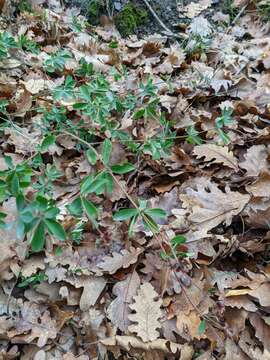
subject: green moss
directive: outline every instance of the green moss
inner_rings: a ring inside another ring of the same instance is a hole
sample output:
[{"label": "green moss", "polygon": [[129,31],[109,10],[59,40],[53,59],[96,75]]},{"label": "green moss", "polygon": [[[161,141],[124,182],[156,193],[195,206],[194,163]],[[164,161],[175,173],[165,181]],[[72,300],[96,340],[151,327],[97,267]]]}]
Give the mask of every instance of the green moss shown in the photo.
[{"label": "green moss", "polygon": [[116,15],[115,20],[116,25],[121,34],[125,36],[131,35],[136,30],[138,26],[142,25],[147,19],[148,18],[148,14],[146,10],[142,8],[136,7],[131,3],[129,2],[124,6],[120,12]]},{"label": "green moss", "polygon": [[99,18],[105,6],[105,2],[102,0],[90,0],[87,11],[88,11],[88,17],[90,21],[92,24],[96,24],[99,22]]},{"label": "green moss", "polygon": [[262,18],[266,22],[270,20],[270,2],[267,0],[263,1],[261,1],[257,6],[257,7],[259,14]]}]

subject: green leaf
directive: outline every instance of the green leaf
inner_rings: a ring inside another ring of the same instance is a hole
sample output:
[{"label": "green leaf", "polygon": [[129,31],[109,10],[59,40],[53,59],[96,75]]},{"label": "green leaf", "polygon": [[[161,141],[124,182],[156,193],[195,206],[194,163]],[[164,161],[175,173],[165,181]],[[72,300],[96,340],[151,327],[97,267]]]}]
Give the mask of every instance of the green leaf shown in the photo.
[{"label": "green leaf", "polygon": [[16,235],[18,239],[23,239],[23,237],[25,233],[25,226],[23,221],[19,220],[17,224],[16,231]]},{"label": "green leaf", "polygon": [[143,222],[145,227],[149,229],[152,233],[157,233],[159,230],[159,228],[156,222],[148,215],[144,213],[143,216]]},{"label": "green leaf", "polygon": [[88,147],[90,148],[86,151],[86,155],[87,159],[91,165],[95,165],[97,161],[97,154],[94,148],[92,147]]},{"label": "green leaf", "polygon": [[55,251],[55,255],[57,256],[61,256],[63,252],[63,248],[59,247],[57,247]]},{"label": "green leaf", "polygon": [[71,214],[72,215],[76,217],[81,217],[83,213],[82,203],[81,202],[81,198],[79,197],[75,199],[71,204],[66,206],[68,210]]},{"label": "green leaf", "polygon": [[16,173],[14,173],[13,177],[12,175],[11,184],[11,191],[13,195],[17,195],[19,192],[20,185],[19,183],[19,179]]},{"label": "green leaf", "polygon": [[124,221],[129,219],[134,216],[138,214],[138,210],[134,208],[130,208],[128,209],[121,209],[113,215],[113,219],[116,221]]},{"label": "green leaf", "polygon": [[124,174],[134,170],[135,168],[136,167],[132,164],[128,162],[127,163],[114,165],[112,166],[111,167],[112,172],[118,174]]},{"label": "green leaf", "polygon": [[66,235],[64,230],[62,226],[57,221],[50,219],[45,219],[44,222],[45,223],[47,227],[49,232],[53,235],[57,237],[58,239],[63,241],[66,239]]},{"label": "green leaf", "polygon": [[96,207],[92,202],[85,198],[82,198],[82,200],[83,206],[89,218],[93,219],[97,218],[98,214],[97,208]]},{"label": "green leaf", "polygon": [[112,144],[110,140],[109,139],[105,139],[102,144],[101,153],[102,162],[106,165],[109,163],[110,158],[112,150]]},{"label": "green leaf", "polygon": [[206,322],[203,318],[203,321],[202,319],[198,327],[198,334],[201,335],[205,332],[206,326]]},{"label": "green leaf", "polygon": [[47,152],[49,147],[55,143],[55,136],[53,135],[47,135],[43,140],[40,147],[40,150],[43,154],[43,152]]},{"label": "green leaf", "polygon": [[105,175],[104,173],[99,173],[94,180],[92,176],[87,177],[82,183],[81,186],[81,193],[82,195],[86,195],[92,192],[92,193],[97,192],[102,192],[104,187],[108,180]]},{"label": "green leaf", "polygon": [[34,252],[38,252],[42,250],[44,246],[45,240],[45,226],[43,222],[44,221],[40,221],[34,232],[31,242],[31,247]]},{"label": "green leaf", "polygon": [[133,232],[134,225],[136,224],[139,214],[138,213],[134,216],[133,216],[130,222],[128,229],[128,237],[131,237]]},{"label": "green leaf", "polygon": [[175,247],[182,244],[186,243],[186,237],[182,235],[177,235],[171,239],[171,243],[173,247]]},{"label": "green leaf", "polygon": [[151,209],[147,209],[146,208],[145,213],[148,215],[155,218],[166,218],[167,216],[167,215],[166,211],[163,210],[159,208],[153,208]]}]

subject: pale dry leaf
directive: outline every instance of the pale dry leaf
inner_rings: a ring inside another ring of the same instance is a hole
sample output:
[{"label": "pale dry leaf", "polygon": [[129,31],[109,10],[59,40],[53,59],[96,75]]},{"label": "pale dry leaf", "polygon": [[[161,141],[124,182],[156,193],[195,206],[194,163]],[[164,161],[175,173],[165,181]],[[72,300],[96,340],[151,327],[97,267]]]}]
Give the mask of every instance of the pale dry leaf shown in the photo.
[{"label": "pale dry leaf", "polygon": [[132,247],[129,251],[125,249],[121,250],[119,253],[115,252],[112,253],[112,256],[105,256],[102,261],[96,265],[104,271],[104,272],[108,272],[109,274],[113,274],[118,270],[122,268],[127,268],[131,265],[137,262],[138,256],[142,253],[142,249],[138,248],[137,249],[133,248]]},{"label": "pale dry leaf", "polygon": [[159,332],[156,330],[161,327],[159,320],[161,318],[162,314],[160,307],[161,307],[162,299],[156,300],[158,296],[153,287],[150,283],[145,283],[141,285],[138,291],[138,295],[134,296],[135,302],[128,307],[136,313],[129,315],[129,320],[138,324],[129,325],[128,330],[135,333],[145,342],[154,341],[159,337]]},{"label": "pale dry leaf", "polygon": [[87,311],[91,306],[95,305],[97,301],[102,293],[105,287],[107,282],[105,278],[99,277],[91,277],[84,282],[84,287],[82,295],[80,301],[80,309],[83,311]]},{"label": "pale dry leaf", "polygon": [[43,258],[39,256],[33,256],[29,259],[25,260],[25,261],[21,269],[21,275],[24,277],[29,277],[34,274],[39,270],[44,270],[45,268],[45,266]]},{"label": "pale dry leaf", "polygon": [[100,342],[106,346],[115,346],[117,345],[129,352],[132,349],[139,349],[147,351],[161,350],[163,352],[168,354],[170,353],[175,354],[182,349],[183,345],[176,343],[163,339],[159,339],[149,342],[143,342],[136,337],[128,336],[121,336],[117,335],[112,337],[100,340]]},{"label": "pale dry leaf", "polygon": [[130,273],[126,279],[115,284],[113,288],[113,294],[117,296],[110,304],[107,311],[109,319],[111,320],[114,325],[118,327],[122,331],[127,331],[130,322],[128,318],[131,312],[129,306],[132,300],[133,296],[135,296],[140,285],[140,279],[136,271]]},{"label": "pale dry leaf", "polygon": [[183,9],[179,8],[180,12],[182,10],[187,17],[192,19],[197,16],[203,11],[207,9],[212,4],[212,0],[201,0],[197,2],[192,2],[185,6]]},{"label": "pale dry leaf", "polygon": [[211,34],[212,30],[211,24],[209,23],[207,19],[201,16],[194,18],[190,25],[190,32],[194,35],[207,36]]},{"label": "pale dry leaf", "polygon": [[246,175],[249,176],[255,177],[259,175],[259,174],[262,170],[266,170],[270,167],[269,166],[267,159],[268,153],[267,149],[265,145],[253,145],[253,146],[249,148],[244,156],[245,160],[239,163],[239,165],[241,168],[246,170]]},{"label": "pale dry leaf", "polygon": [[257,313],[251,313],[250,315],[249,313],[249,318],[250,322],[253,327],[255,331],[255,335],[262,343],[267,350],[270,351],[270,345],[269,341],[270,335],[270,326],[267,325],[264,320],[263,321]]},{"label": "pale dry leaf", "polygon": [[208,161],[212,163],[220,163],[236,170],[238,169],[237,160],[227,146],[220,146],[213,144],[202,144],[204,145],[199,145],[194,147],[193,153],[199,158],[203,158],[204,156],[205,160],[203,161]]},{"label": "pale dry leaf", "polygon": [[233,360],[247,360],[249,359],[246,354],[242,351],[240,347],[236,345],[234,341],[230,339],[226,339],[225,344],[225,352],[226,354],[223,360],[231,360],[232,358],[232,353],[233,355]]},{"label": "pale dry leaf", "polygon": [[253,297],[257,298],[261,306],[268,307],[270,306],[270,300],[269,296],[270,288],[270,283],[268,282],[265,283],[260,285],[260,286],[253,290],[249,292],[249,296],[250,295]]},{"label": "pale dry leaf", "polygon": [[251,301],[247,295],[239,295],[241,296],[231,297],[226,297],[224,300],[224,305],[227,306],[231,307],[235,307],[239,309],[243,308],[244,309],[247,311],[252,312],[256,312],[258,309],[255,304]]},{"label": "pale dry leaf", "polygon": [[54,82],[49,80],[43,79],[39,78],[41,79],[30,79],[26,81],[21,81],[22,85],[23,83],[27,91],[33,95],[37,94],[42,91],[45,90],[52,90],[55,86]]},{"label": "pale dry leaf", "polygon": [[257,360],[270,360],[270,352],[266,349],[261,350],[261,349],[254,336],[251,336],[248,330],[246,329],[241,333],[239,343],[238,341],[239,346],[245,353],[248,357],[248,359]]},{"label": "pale dry leaf", "polygon": [[188,217],[189,220],[197,230],[209,231],[218,225],[224,222],[228,226],[230,225],[234,216],[239,214],[244,208],[250,199],[250,196],[246,194],[242,194],[238,192],[232,192],[228,186],[225,188],[225,192],[221,191],[215,183],[211,182],[206,187],[202,184],[198,184],[196,190],[189,188],[185,189],[186,194],[180,195],[180,198],[183,202],[183,207],[188,209],[190,213]]},{"label": "pale dry leaf", "polygon": [[260,174],[259,178],[253,183],[249,185],[246,185],[246,190],[251,194],[256,197],[270,197],[270,173],[266,171],[262,171]]}]

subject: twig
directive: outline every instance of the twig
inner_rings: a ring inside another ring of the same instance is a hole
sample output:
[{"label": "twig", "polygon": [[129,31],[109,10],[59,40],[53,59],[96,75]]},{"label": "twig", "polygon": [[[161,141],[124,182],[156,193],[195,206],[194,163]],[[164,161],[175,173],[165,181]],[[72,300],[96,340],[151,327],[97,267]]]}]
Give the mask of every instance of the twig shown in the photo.
[{"label": "twig", "polygon": [[165,35],[171,36],[174,37],[180,37],[180,36],[172,32],[163,22],[159,17],[152,7],[148,1],[149,0],[143,0],[143,1],[148,8],[149,10],[160,25],[165,31]]}]

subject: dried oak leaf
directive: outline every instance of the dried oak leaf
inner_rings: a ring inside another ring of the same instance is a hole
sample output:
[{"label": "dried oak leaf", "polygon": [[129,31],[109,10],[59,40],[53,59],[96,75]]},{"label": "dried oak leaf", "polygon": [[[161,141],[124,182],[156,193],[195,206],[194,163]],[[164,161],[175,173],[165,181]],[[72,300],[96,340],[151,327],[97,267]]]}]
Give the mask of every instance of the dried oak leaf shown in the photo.
[{"label": "dried oak leaf", "polygon": [[270,345],[269,341],[270,335],[270,326],[267,325],[264,320],[263,321],[257,313],[252,313],[250,314],[249,315],[249,320],[251,324],[254,328],[255,332],[255,336],[262,342],[266,350],[270,351]]},{"label": "dried oak leaf", "polygon": [[180,198],[183,202],[183,206],[189,210],[190,214],[188,217],[189,221],[199,230],[204,231],[208,231],[225,221],[226,226],[230,225],[233,217],[241,212],[250,199],[250,195],[244,194],[237,192],[232,192],[227,185],[225,189],[225,192],[221,191],[215,183],[209,182],[206,186],[202,184],[197,184],[197,190],[190,188],[185,189],[186,194],[180,195]]},{"label": "dried oak leaf", "polygon": [[256,197],[270,197],[270,173],[266,171],[262,171],[260,174],[259,178],[253,183],[249,185],[246,185],[246,190],[251,194]]},{"label": "dried oak leaf", "polygon": [[130,322],[128,318],[131,312],[129,308],[129,304],[130,304],[134,295],[136,295],[138,289],[140,285],[140,279],[136,271],[128,275],[126,279],[115,284],[113,288],[113,294],[118,297],[112,301],[109,306],[107,311],[109,319],[111,320],[114,325],[118,327],[122,331],[127,331]]},{"label": "dried oak leaf", "polygon": [[179,351],[183,352],[181,351],[187,346],[179,344],[163,339],[158,339],[150,342],[143,342],[136,337],[128,336],[119,336],[117,335],[112,337],[101,340],[100,341],[103,345],[108,346],[117,346],[117,345],[121,347],[127,351],[129,351],[133,348],[134,349],[140,349],[146,351],[162,350],[165,353],[175,354]]},{"label": "dried oak leaf", "polygon": [[241,334],[240,339],[238,344],[243,351],[248,355],[247,359],[258,360],[270,360],[270,352],[266,349],[261,350],[257,342],[255,337],[250,335],[249,331],[246,328]]},{"label": "dried oak leaf", "polygon": [[122,268],[127,268],[132,264],[136,263],[139,255],[141,254],[143,250],[139,248],[135,249],[136,248],[131,248],[130,251],[129,251],[125,249],[121,250],[119,253],[115,252],[112,253],[112,256],[105,256],[102,261],[96,265],[104,271],[104,272],[108,272],[109,274],[113,274],[118,270]]},{"label": "dried oak leaf", "polygon": [[248,149],[246,154],[244,156],[245,160],[240,163],[239,162],[239,166],[247,171],[246,175],[254,177],[259,175],[260,171],[264,170],[268,168],[268,164],[267,159],[268,153],[267,149],[265,145],[254,145]]},{"label": "dried oak leaf", "polygon": [[231,168],[232,168],[237,171],[238,170],[237,159],[236,159],[231,151],[229,151],[228,147],[219,146],[214,144],[202,144],[204,145],[195,146],[193,152],[198,158],[200,158],[204,157],[206,159],[203,161],[211,161],[211,163],[220,163]]},{"label": "dried oak leaf", "polygon": [[229,297],[225,298],[224,301],[224,305],[227,306],[235,308],[233,307],[235,307],[239,309],[243,308],[244,309],[247,311],[252,312],[256,312],[258,309],[255,304],[251,301],[247,295],[239,295],[241,296]]},{"label": "dried oak leaf", "polygon": [[161,327],[159,320],[161,318],[162,314],[160,307],[161,307],[162,301],[161,299],[155,300],[158,295],[155,291],[153,287],[150,283],[143,283],[138,291],[138,295],[134,297],[135,303],[128,306],[136,313],[129,315],[129,320],[138,324],[133,324],[128,327],[128,331],[134,332],[145,342],[154,341],[159,337],[159,333],[156,329]]}]

